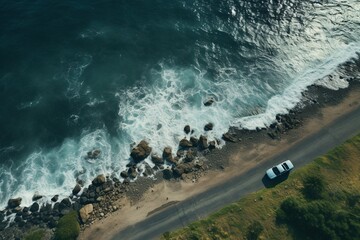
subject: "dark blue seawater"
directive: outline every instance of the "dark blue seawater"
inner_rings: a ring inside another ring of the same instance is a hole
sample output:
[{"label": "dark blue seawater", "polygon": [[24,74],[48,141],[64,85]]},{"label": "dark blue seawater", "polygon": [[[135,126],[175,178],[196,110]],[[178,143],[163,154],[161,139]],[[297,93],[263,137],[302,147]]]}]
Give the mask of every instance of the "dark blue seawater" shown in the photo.
[{"label": "dark blue seawater", "polygon": [[[0,205],[4,207],[8,198],[21,196],[24,204],[29,204],[35,192],[50,197],[56,194],[67,195],[75,184],[77,178],[89,183],[93,177],[100,173],[119,175],[129,160],[130,144],[147,138],[156,153],[160,153],[166,145],[176,149],[178,141],[184,137],[183,126],[190,123],[196,135],[207,134],[209,139],[218,138],[232,125],[251,129],[268,125],[275,120],[276,113],[285,113],[299,102],[303,91],[310,85],[316,83],[334,89],[348,86],[346,81],[336,77],[339,70],[339,65],[355,57],[360,48],[360,3],[355,0],[334,1],[277,1],[273,0],[245,1],[226,0],[222,1],[137,1],[68,1],[12,1],[0,0]],[[87,152],[95,149],[101,149],[101,159],[91,160],[85,158]],[[214,122],[214,132],[203,133],[203,126],[209,122]],[[203,102],[210,97],[216,98],[216,102],[211,108],[203,106]],[[324,77],[331,73],[334,77],[331,81]]]}]

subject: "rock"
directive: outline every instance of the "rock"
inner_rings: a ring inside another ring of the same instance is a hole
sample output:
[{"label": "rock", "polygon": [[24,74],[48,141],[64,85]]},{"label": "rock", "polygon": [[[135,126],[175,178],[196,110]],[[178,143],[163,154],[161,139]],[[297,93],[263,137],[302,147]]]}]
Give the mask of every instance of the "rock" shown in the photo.
[{"label": "rock", "polygon": [[80,203],[83,204],[89,203],[88,202],[88,198],[85,196],[81,196],[80,199]]},{"label": "rock", "polygon": [[267,132],[268,136],[273,139],[276,139],[277,136],[276,135],[274,132]]},{"label": "rock", "polygon": [[15,208],[19,206],[20,206],[22,199],[23,198],[18,197],[20,198],[10,199],[8,201],[8,208],[13,209],[11,208]]},{"label": "rock", "polygon": [[215,149],[216,147],[216,145],[215,141],[210,141],[209,144],[209,149]]},{"label": "rock", "polygon": [[147,177],[145,176],[150,176],[154,174],[154,173],[151,167],[147,164],[145,164],[145,171],[143,173],[144,176]]},{"label": "rock", "polygon": [[186,152],[185,150],[181,149],[179,149],[176,154],[176,156],[180,158],[184,156]]},{"label": "rock", "polygon": [[197,156],[197,152],[196,149],[191,149],[187,151],[184,159],[185,162],[189,162],[193,161],[196,157]]},{"label": "rock", "polygon": [[179,146],[183,148],[187,148],[192,147],[192,143],[188,140],[185,138],[181,140],[179,144]]},{"label": "rock", "polygon": [[43,196],[37,193],[35,193],[32,198],[32,201],[36,201],[42,198]]},{"label": "rock", "polygon": [[128,175],[132,178],[136,178],[137,174],[136,167],[132,166],[134,167],[130,167],[128,170]]},{"label": "rock", "polygon": [[53,218],[49,220],[47,224],[47,226],[51,229],[55,228],[57,225],[57,223]]},{"label": "rock", "polygon": [[213,130],[213,125],[214,127],[213,123],[209,123],[205,125],[204,128],[205,131],[209,131]]},{"label": "rock", "polygon": [[51,201],[56,202],[58,201],[59,195],[55,195],[52,199],[51,197]]},{"label": "rock", "polygon": [[160,165],[164,164],[164,160],[162,158],[155,155],[152,155],[151,159],[154,164],[156,165]]},{"label": "rock", "polygon": [[189,173],[193,171],[194,165],[195,164],[189,163],[183,163],[178,165],[174,168],[173,172],[174,171],[175,176],[181,177],[180,176],[185,173]]},{"label": "rock", "polygon": [[234,136],[229,133],[226,133],[222,135],[223,140],[230,142],[236,143],[235,142],[237,141],[235,137],[236,136]]},{"label": "rock", "polygon": [[136,163],[142,161],[149,156],[152,150],[152,149],[148,144],[146,141],[142,140],[137,146],[133,148],[130,155]]},{"label": "rock", "polygon": [[73,188],[72,193],[73,195],[77,195],[81,190],[81,186],[79,184],[75,184],[77,185]]},{"label": "rock", "polygon": [[31,213],[32,212],[36,212],[39,211],[39,204],[36,202],[32,204],[30,208]]},{"label": "rock", "polygon": [[60,203],[59,207],[60,209],[60,205],[67,207],[71,207],[71,202],[69,198],[64,198]]},{"label": "rock", "polygon": [[194,147],[197,147],[198,145],[198,139],[194,137],[190,137],[190,141]]},{"label": "rock", "polygon": [[162,172],[163,174],[163,178],[167,180],[171,179],[172,177],[173,179],[173,172],[172,171],[168,169],[164,169]]},{"label": "rock", "polygon": [[126,171],[122,171],[120,174],[121,177],[125,179],[128,178],[128,173]]},{"label": "rock", "polygon": [[87,158],[90,159],[96,159],[100,156],[101,152],[101,151],[97,149],[98,150],[95,150],[87,152]]},{"label": "rock", "polygon": [[95,186],[99,186],[105,183],[106,179],[104,175],[102,174],[100,175],[98,175],[92,182],[93,185]]},{"label": "rock", "polygon": [[205,106],[210,106],[216,101],[212,98],[209,99],[203,103]]},{"label": "rock", "polygon": [[176,165],[177,165],[177,164],[179,160],[179,158],[177,157],[174,158],[172,157],[166,160],[171,164]]},{"label": "rock", "polygon": [[276,128],[277,124],[277,122],[273,122],[275,123],[270,124],[270,128],[272,129]]},{"label": "rock", "polygon": [[168,161],[168,160],[172,158],[172,151],[171,147],[165,147],[163,151],[163,158]]},{"label": "rock", "polygon": [[93,206],[92,204],[88,204],[86,205],[80,209],[79,214],[82,222],[85,223],[86,223],[90,216],[90,215],[93,211]]},{"label": "rock", "polygon": [[187,134],[189,134],[191,130],[189,125],[186,125],[184,128],[184,132]]},{"label": "rock", "polygon": [[201,150],[207,149],[208,148],[207,137],[203,136],[202,134],[199,139],[198,145]]}]

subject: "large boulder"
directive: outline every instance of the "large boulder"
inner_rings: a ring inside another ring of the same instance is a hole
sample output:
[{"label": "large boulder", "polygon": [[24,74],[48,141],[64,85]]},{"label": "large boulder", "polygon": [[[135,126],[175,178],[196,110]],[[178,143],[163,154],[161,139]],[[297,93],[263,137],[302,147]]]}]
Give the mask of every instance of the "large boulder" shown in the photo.
[{"label": "large boulder", "polygon": [[192,163],[182,163],[180,164],[179,164],[173,169],[175,176],[179,176],[179,178],[182,174],[186,173],[189,173],[193,171],[194,169],[194,164]]},{"label": "large boulder", "polygon": [[202,134],[199,139],[198,145],[201,150],[207,149],[208,148],[207,137],[203,136]]},{"label": "large boulder", "polygon": [[8,202],[8,208],[15,208],[19,206],[20,206],[22,199],[23,198],[18,197],[20,198],[9,199]]},{"label": "large boulder", "polygon": [[190,149],[186,152],[184,160],[186,162],[191,162],[196,158],[197,154],[197,150],[195,149]]},{"label": "large boulder", "polygon": [[152,154],[151,159],[154,164],[158,166],[159,165],[160,165],[164,164],[164,160],[162,158],[155,155],[153,155]]},{"label": "large boulder", "polygon": [[90,215],[93,211],[93,206],[92,204],[88,204],[86,205],[79,210],[79,214],[82,222],[85,223],[86,223],[90,216]]},{"label": "large boulder", "polygon": [[191,130],[189,125],[186,125],[184,128],[184,132],[187,134],[189,134]]},{"label": "large boulder", "polygon": [[105,183],[106,179],[104,175],[102,174],[100,175],[98,175],[92,182],[93,185],[98,186],[99,186]]},{"label": "large boulder", "polygon": [[165,147],[163,151],[163,158],[166,160],[168,160],[172,158],[172,151],[171,147]]},{"label": "large boulder", "polygon": [[133,159],[134,161],[138,163],[138,162],[142,161],[149,156],[152,150],[152,149],[148,144],[146,141],[142,140],[137,146],[133,148],[130,155]]},{"label": "large boulder", "polygon": [[122,171],[120,174],[121,177],[125,179],[128,178],[128,173],[126,171]]},{"label": "large boulder", "polygon": [[209,99],[204,102],[204,106],[210,106],[216,101],[212,98]]},{"label": "large boulder", "polygon": [[209,123],[205,125],[204,128],[205,131],[209,131],[213,130],[214,125],[212,124],[214,123]]},{"label": "large boulder", "polygon": [[72,191],[73,196],[74,195],[77,195],[81,190],[81,186],[78,184],[76,184]]},{"label": "large boulder", "polygon": [[52,203],[53,202],[57,202],[59,198],[59,195],[53,195],[55,196],[51,198]]},{"label": "large boulder", "polygon": [[42,198],[43,196],[37,193],[35,193],[32,198],[32,201],[36,201]]},{"label": "large boulder", "polygon": [[234,136],[229,133],[226,133],[222,135],[222,139],[229,142],[233,142],[235,143],[237,141],[235,137],[236,136]]},{"label": "large boulder", "polygon": [[36,202],[32,204],[30,208],[30,210],[33,214],[33,212],[38,212],[40,207],[39,208],[39,204]]},{"label": "large boulder", "polygon": [[185,138],[181,140],[179,144],[180,147],[183,148],[188,148],[193,146],[191,142]]},{"label": "large boulder", "polygon": [[87,158],[90,159],[96,159],[100,156],[101,152],[101,151],[97,149],[98,150],[95,150],[87,152]]},{"label": "large boulder", "polygon": [[190,137],[190,141],[194,147],[197,147],[198,145],[198,139],[194,137]]}]

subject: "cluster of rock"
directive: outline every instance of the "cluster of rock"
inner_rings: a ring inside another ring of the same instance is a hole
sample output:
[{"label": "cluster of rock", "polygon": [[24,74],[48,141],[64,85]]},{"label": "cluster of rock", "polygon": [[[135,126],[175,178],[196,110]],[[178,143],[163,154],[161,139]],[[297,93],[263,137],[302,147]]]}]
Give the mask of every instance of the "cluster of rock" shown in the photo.
[{"label": "cluster of rock", "polygon": [[[29,228],[33,226],[45,227],[50,229],[56,227],[59,219],[66,214],[73,210],[78,212],[81,223],[86,224],[90,223],[95,219],[101,219],[111,212],[118,210],[120,207],[112,204],[124,195],[132,179],[137,178],[141,172],[144,177],[153,175],[155,171],[162,171],[164,179],[178,178],[191,173],[196,173],[194,178],[200,174],[197,174],[205,169],[205,160],[199,156],[199,152],[205,152],[215,148],[217,143],[214,141],[208,141],[206,136],[200,136],[198,139],[190,135],[189,139],[185,138],[179,142],[179,147],[176,153],[169,147],[165,147],[161,156],[151,155],[152,149],[149,145],[149,143],[144,140],[137,144],[132,150],[130,155],[132,160],[127,166],[126,171],[121,172],[122,181],[116,178],[111,179],[103,175],[96,176],[88,187],[83,187],[81,182],[77,183],[74,187],[71,195],[67,198],[60,200],[57,194],[51,199],[52,203],[41,204],[43,196],[35,194],[33,198],[33,204],[29,207],[20,207],[22,199],[18,198],[10,199],[7,207],[4,211],[0,211],[0,231],[4,229],[10,222],[4,221],[5,217],[15,213],[15,220],[9,224],[12,226]],[[94,150],[87,153],[86,159],[97,159],[101,154],[100,150]],[[151,168],[144,160],[150,156],[155,167]],[[183,128],[186,134],[194,133],[188,125]],[[209,131],[213,128],[213,124],[208,124],[204,127]]]},{"label": "cluster of rock", "polygon": [[[57,194],[51,199],[52,203],[40,204],[41,195],[34,195],[33,200],[33,204],[29,207],[21,207],[21,198],[10,199],[5,210],[0,211],[0,231],[4,230],[7,226],[29,229],[34,226],[51,229],[56,227],[59,219],[66,214],[74,210],[78,212],[80,221],[84,224],[95,218],[101,218],[110,212],[118,210],[118,206],[112,205],[115,201],[124,196],[124,194],[127,190],[127,183],[122,183],[116,178],[111,179],[102,175],[98,175],[87,188],[82,188],[81,184],[76,184],[70,197],[60,200]],[[15,218],[13,222],[4,221],[5,217],[10,215],[15,213]]]},{"label": "cluster of rock", "polygon": [[267,133],[270,138],[275,139],[279,139],[281,134],[285,133],[286,131],[297,127],[301,124],[300,120],[296,118],[296,113],[292,110],[287,114],[282,115],[280,114],[276,115],[276,122],[272,123],[267,130]]}]

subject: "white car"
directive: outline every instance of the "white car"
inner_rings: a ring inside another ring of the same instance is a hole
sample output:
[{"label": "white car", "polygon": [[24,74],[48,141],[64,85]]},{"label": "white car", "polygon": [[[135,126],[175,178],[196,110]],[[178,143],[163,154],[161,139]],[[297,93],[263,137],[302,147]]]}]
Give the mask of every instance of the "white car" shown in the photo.
[{"label": "white car", "polygon": [[270,178],[268,179],[273,179],[287,172],[291,171],[294,167],[294,166],[290,160],[287,160],[271,168],[266,171],[266,175]]}]

